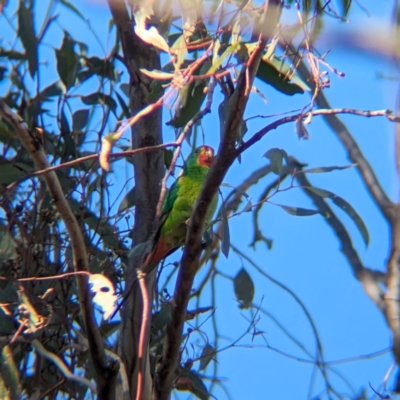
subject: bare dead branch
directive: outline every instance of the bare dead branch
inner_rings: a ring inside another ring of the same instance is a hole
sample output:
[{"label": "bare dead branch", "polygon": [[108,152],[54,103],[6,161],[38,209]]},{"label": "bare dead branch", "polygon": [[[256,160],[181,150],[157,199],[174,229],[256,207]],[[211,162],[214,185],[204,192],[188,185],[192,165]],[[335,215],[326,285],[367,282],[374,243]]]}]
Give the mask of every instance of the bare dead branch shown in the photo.
[{"label": "bare dead branch", "polygon": [[[105,398],[109,395],[109,391],[112,386],[112,382],[118,370],[118,363],[108,363],[104,351],[102,339],[94,316],[92,302],[88,288],[87,276],[76,275],[76,278],[78,286],[78,290],[81,310],[90,346],[90,352],[97,375],[97,382],[99,397]],[[81,230],[64,194],[59,181],[54,171],[44,175],[44,179],[53,202],[64,223],[69,234],[73,256],[74,268],[76,272],[81,271],[88,272],[88,257]],[[14,129],[18,135],[23,145],[35,163],[36,167],[41,170],[46,169],[50,167],[41,143],[40,137],[35,137],[28,129],[22,119],[9,108],[4,101],[0,99],[0,114]]]}]

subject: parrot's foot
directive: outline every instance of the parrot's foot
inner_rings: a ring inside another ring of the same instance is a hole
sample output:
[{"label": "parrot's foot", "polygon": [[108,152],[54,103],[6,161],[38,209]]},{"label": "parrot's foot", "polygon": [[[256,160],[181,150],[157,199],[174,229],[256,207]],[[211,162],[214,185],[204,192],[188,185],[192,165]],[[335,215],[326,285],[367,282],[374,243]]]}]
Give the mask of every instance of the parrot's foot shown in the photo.
[{"label": "parrot's foot", "polygon": [[188,218],[185,222],[185,223],[187,227],[188,228],[190,224],[190,218]]}]

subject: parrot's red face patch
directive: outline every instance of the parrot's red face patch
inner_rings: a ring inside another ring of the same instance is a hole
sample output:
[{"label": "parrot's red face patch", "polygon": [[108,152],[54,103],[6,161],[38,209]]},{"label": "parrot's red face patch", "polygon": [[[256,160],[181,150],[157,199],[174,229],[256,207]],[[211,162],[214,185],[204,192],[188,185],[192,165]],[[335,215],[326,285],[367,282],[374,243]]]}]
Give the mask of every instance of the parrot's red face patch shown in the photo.
[{"label": "parrot's red face patch", "polygon": [[200,165],[205,166],[211,167],[214,161],[214,151],[212,147],[208,146],[202,146],[200,149],[200,153],[198,157],[198,161]]}]

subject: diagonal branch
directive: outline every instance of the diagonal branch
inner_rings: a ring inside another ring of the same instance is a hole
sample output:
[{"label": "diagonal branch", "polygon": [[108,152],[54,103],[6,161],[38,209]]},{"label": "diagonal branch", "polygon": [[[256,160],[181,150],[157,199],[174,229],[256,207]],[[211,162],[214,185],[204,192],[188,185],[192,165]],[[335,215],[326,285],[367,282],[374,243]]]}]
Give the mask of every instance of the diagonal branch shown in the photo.
[{"label": "diagonal branch", "polygon": [[[210,204],[216,194],[223,179],[228,170],[238,155],[236,144],[238,137],[238,133],[251,89],[259,63],[268,40],[268,36],[260,33],[257,46],[251,55],[246,65],[243,66],[238,79],[237,85],[229,101],[229,111],[223,131],[217,158],[204,183],[203,187],[194,207],[191,217],[183,254],[175,288],[171,320],[167,328],[167,335],[164,344],[162,358],[158,366],[153,394],[153,400],[167,400],[171,392],[175,369],[178,363],[183,326],[186,318],[187,307],[201,251],[201,241],[205,218]],[[262,28],[270,17],[270,11],[277,17],[274,21],[268,20],[274,26],[278,23],[279,17],[273,4],[280,6],[280,2],[276,1],[265,2],[262,8],[263,12],[255,28],[255,32],[261,32]],[[268,9],[268,4],[271,4],[271,10]]]},{"label": "diagonal branch", "polygon": [[[119,364],[115,362],[108,365],[100,333],[94,316],[92,302],[88,289],[87,276],[83,275],[76,275],[81,311],[85,325],[90,352],[96,372],[99,397],[104,398],[108,398],[112,386],[112,382],[118,372]],[[55,172],[46,173],[43,178],[46,182],[47,188],[55,206],[61,217],[69,234],[73,256],[74,268],[76,272],[81,271],[88,272],[88,259],[87,252],[81,230],[73,212],[70,207],[61,187],[60,183]],[[35,137],[28,129],[26,125],[18,115],[16,114],[0,98],[0,114],[14,129],[18,135],[23,145],[33,160],[37,168],[41,170],[49,168],[50,166],[43,149],[40,137]]]}]

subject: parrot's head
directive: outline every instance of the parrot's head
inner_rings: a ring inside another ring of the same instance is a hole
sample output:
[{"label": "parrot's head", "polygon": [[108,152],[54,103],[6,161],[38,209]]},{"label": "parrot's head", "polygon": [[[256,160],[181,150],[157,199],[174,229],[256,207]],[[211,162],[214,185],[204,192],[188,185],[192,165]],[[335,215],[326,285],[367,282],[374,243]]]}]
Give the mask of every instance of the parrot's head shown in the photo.
[{"label": "parrot's head", "polygon": [[192,152],[188,159],[188,164],[191,163],[196,164],[207,167],[211,167],[214,161],[214,151],[212,147],[204,145],[197,148]]}]

